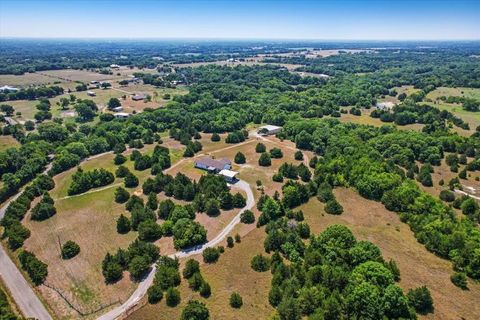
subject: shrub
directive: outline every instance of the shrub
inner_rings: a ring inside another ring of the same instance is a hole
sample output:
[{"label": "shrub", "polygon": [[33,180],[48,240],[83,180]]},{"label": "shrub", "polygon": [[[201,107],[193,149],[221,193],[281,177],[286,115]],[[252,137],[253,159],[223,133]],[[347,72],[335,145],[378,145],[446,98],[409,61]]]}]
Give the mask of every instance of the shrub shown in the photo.
[{"label": "shrub", "polygon": [[242,212],[240,216],[240,221],[245,224],[251,224],[255,222],[255,217],[253,212],[249,210],[246,210]]},{"label": "shrub", "polygon": [[433,312],[433,300],[429,291],[425,286],[414,289],[410,289],[407,294],[407,297],[411,306],[420,314],[425,314]]},{"label": "shrub", "polygon": [[[167,306],[172,307],[173,307],[177,306],[180,302],[181,298],[180,297],[180,292],[176,289],[172,287],[171,287],[167,289],[166,294],[166,302]],[[188,319],[194,319],[192,318],[185,318]]]},{"label": "shrub", "polygon": [[201,302],[196,300],[190,300],[187,305],[182,312],[181,316],[181,320],[208,320],[209,318],[209,312],[207,308],[204,303]]},{"label": "shrub", "polygon": [[209,284],[205,281],[204,280],[200,288],[199,292],[202,297],[206,298],[210,297],[211,293],[211,288]]},{"label": "shrub", "polygon": [[76,243],[70,240],[69,240],[62,246],[61,251],[61,255],[62,259],[66,260],[75,257],[80,251],[80,246]]},{"label": "shrub", "polygon": [[240,308],[243,304],[243,300],[241,296],[237,292],[233,292],[230,297],[229,302],[231,307],[234,308]]},{"label": "shrub", "polygon": [[202,254],[204,262],[207,263],[214,263],[218,261],[220,254],[219,250],[218,249],[209,247],[204,250]]},{"label": "shrub", "polygon": [[133,174],[130,171],[125,177],[125,179],[124,184],[126,188],[133,188],[138,186],[139,182],[138,178]]},{"label": "shrub", "polygon": [[48,274],[48,268],[47,264],[43,263],[42,261],[38,260],[34,254],[28,251],[24,250],[18,254],[19,259],[22,269],[26,271],[34,284],[38,285],[42,284],[45,280]]},{"label": "shrub", "polygon": [[234,241],[232,237],[230,236],[228,237],[227,238],[227,247],[232,248],[234,247]]},{"label": "shrub", "polygon": [[273,158],[278,159],[283,157],[283,153],[281,149],[277,148],[273,148],[270,150],[270,154],[271,158]]},{"label": "shrub", "polygon": [[246,158],[244,154],[240,152],[237,152],[236,156],[235,154],[234,162],[237,164],[244,164],[246,162]]},{"label": "shrub", "polygon": [[128,191],[121,187],[118,187],[115,192],[115,202],[119,203],[123,203],[127,202],[130,197],[130,195],[128,192]]},{"label": "shrub", "polygon": [[193,274],[200,271],[199,262],[193,259],[189,259],[186,263],[184,268],[183,271],[183,277],[186,279],[188,279],[193,276]]},{"label": "shrub", "polygon": [[217,142],[221,140],[221,138],[218,133],[213,133],[211,137],[211,141],[213,142]]},{"label": "shrub", "polygon": [[255,271],[260,272],[264,272],[270,269],[270,259],[260,254],[255,256],[254,256],[251,261],[251,268]]},{"label": "shrub", "polygon": [[262,143],[257,143],[256,147],[255,149],[256,153],[262,153],[266,152],[266,146]]},{"label": "shrub", "polygon": [[123,178],[124,177],[130,172],[128,168],[124,166],[120,165],[115,172],[115,176],[119,178]]},{"label": "shrub", "polygon": [[124,234],[128,233],[131,229],[131,224],[129,218],[122,214],[121,214],[117,220],[117,232],[120,234]]},{"label": "shrub", "polygon": [[272,176],[272,180],[275,182],[279,182],[279,183],[283,182],[284,179],[283,178],[282,174],[278,173],[277,173]]},{"label": "shrub", "polygon": [[455,200],[455,196],[454,193],[449,190],[442,190],[439,195],[440,199],[446,202],[453,202]]},{"label": "shrub", "polygon": [[299,160],[299,161],[303,160],[304,156],[303,158],[303,154],[302,152],[298,150],[298,151],[295,152],[294,157],[295,160]]},{"label": "shrub", "polygon": [[155,304],[161,301],[162,297],[163,299],[163,294],[162,290],[159,286],[153,285],[147,290],[148,300],[148,302],[151,304]]},{"label": "shrub", "polygon": [[467,280],[465,273],[461,273],[457,272],[450,277],[451,282],[456,286],[464,290],[466,290],[468,289],[468,285]]},{"label": "shrub", "polygon": [[271,164],[271,159],[270,154],[269,154],[265,152],[263,153],[262,153],[258,161],[258,162],[260,166],[270,166]]},{"label": "shrub", "polygon": [[120,165],[126,162],[126,160],[127,160],[125,156],[121,154],[116,154],[116,156],[114,158],[114,164],[116,165]]},{"label": "shrub", "polygon": [[328,201],[327,202],[325,206],[325,212],[329,213],[330,214],[338,215],[343,213],[343,208],[340,204],[336,199],[332,199]]}]

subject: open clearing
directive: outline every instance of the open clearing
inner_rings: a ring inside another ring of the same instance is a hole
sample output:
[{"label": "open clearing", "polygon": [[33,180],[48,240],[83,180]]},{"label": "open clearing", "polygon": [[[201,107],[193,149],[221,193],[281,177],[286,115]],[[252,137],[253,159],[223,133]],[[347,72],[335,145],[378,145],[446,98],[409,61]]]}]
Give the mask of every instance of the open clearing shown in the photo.
[{"label": "open clearing", "polygon": [[9,148],[14,147],[19,147],[20,145],[20,143],[14,138],[11,135],[7,136],[2,136],[4,135],[0,136],[0,151],[4,151]]}]

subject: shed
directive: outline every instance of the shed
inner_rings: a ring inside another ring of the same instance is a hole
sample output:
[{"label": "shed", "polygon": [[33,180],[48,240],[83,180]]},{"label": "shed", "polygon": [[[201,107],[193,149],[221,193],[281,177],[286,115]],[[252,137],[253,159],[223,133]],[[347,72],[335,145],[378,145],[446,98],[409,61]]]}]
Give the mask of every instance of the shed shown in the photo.
[{"label": "shed", "polygon": [[18,88],[6,85],[1,87],[0,88],[0,92],[15,92],[20,90]]},{"label": "shed", "polygon": [[236,176],[238,173],[238,172],[226,169],[224,169],[219,172],[219,175],[223,176],[226,181],[232,183],[236,182],[237,181]]},{"label": "shed", "polygon": [[113,108],[114,113],[115,112],[119,112],[123,111],[123,108],[124,107],[121,106]]},{"label": "shed", "polygon": [[90,96],[96,96],[96,93],[93,91],[87,91],[87,95]]},{"label": "shed", "polygon": [[259,134],[263,136],[269,135],[273,135],[279,133],[282,129],[283,128],[278,126],[272,125],[267,125],[260,127],[257,132]]},{"label": "shed", "polygon": [[118,119],[125,119],[129,117],[131,115],[128,113],[118,112],[120,113],[114,113],[114,117]]},{"label": "shed", "polygon": [[146,97],[146,95],[142,94],[134,94],[136,95],[132,96],[132,100],[137,101],[144,100]]}]

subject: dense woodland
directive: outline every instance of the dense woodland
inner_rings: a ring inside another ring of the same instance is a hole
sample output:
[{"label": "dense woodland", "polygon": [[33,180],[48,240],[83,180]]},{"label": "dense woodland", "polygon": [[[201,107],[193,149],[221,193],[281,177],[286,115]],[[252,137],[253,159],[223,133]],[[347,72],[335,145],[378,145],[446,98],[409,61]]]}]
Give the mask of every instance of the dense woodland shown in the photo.
[{"label": "dense woodland", "polygon": [[[304,165],[283,164],[272,179],[283,183],[282,192],[274,197],[262,196],[257,204],[261,214],[256,224],[266,230],[265,249],[268,255],[252,258],[252,269],[261,272],[270,270],[273,274],[269,300],[278,312],[280,319],[299,319],[305,314],[313,319],[358,318],[415,318],[415,313],[432,312],[428,289],[420,288],[405,294],[395,283],[400,276],[394,262],[384,261],[378,248],[368,242],[356,240],[348,229],[335,225],[319,235],[310,235],[309,226],[303,222],[303,213],[294,209],[314,196],[324,203],[328,214],[341,214],[343,210],[331,190],[340,186],[354,188],[365,198],[381,202],[388,210],[398,213],[402,221],[408,224],[418,240],[430,251],[451,262],[460,279],[465,276],[480,280],[480,207],[470,197],[456,197],[452,190],[458,188],[469,172],[480,170],[480,132],[464,138],[451,129],[468,130],[468,124],[451,113],[422,103],[426,94],[439,86],[480,87],[480,59],[471,56],[478,53],[478,48],[467,44],[460,48],[450,43],[441,49],[386,50],[379,53],[344,54],[316,59],[302,57],[272,58],[268,61],[303,64],[301,71],[330,74],[331,78],[303,77],[273,64],[265,66],[207,66],[177,69],[177,75],[189,84],[189,94],[174,97],[166,108],[150,109],[122,120],[103,115],[96,118],[96,110],[86,100],[78,103],[94,113],[75,124],[42,119],[35,130],[28,130],[25,125],[4,126],[2,132],[16,138],[22,145],[0,152],[1,202],[23,189],[22,194],[8,206],[2,224],[6,241],[12,250],[18,250],[22,267],[36,284],[42,284],[48,273],[47,266],[32,253],[20,249],[31,232],[20,223],[31,208],[32,219],[45,220],[56,213],[53,201],[47,192],[54,187],[52,176],[77,166],[87,157],[109,151],[115,152],[116,178],[124,178],[124,185],[116,190],[115,201],[125,204],[126,212],[117,220],[117,231],[122,234],[138,230],[138,239],[127,248],[107,255],[101,264],[106,283],[115,283],[127,269],[134,279],[140,279],[155,261],[159,266],[154,285],[149,291],[149,300],[158,302],[165,295],[168,303],[178,304],[179,295],[176,287],[180,281],[178,261],[159,256],[159,249],[152,242],[164,236],[171,236],[178,251],[207,241],[206,229],[194,220],[197,212],[215,216],[222,210],[244,207],[245,199],[239,194],[231,194],[222,178],[207,174],[197,182],[182,174],[172,176],[161,172],[171,165],[169,149],[161,146],[160,133],[168,131],[170,136],[185,146],[184,157],[191,157],[203,148],[197,138],[203,133],[229,133],[226,143],[237,143],[245,140],[245,125],[267,123],[284,127],[278,138],[292,140],[300,150],[312,150],[316,155],[310,162],[311,171]],[[0,65],[6,66],[0,73],[22,73],[27,71],[65,68],[66,64],[79,68],[103,67],[105,62],[149,66],[153,48],[139,55],[140,43],[124,58],[118,56],[120,47],[98,46],[98,61],[88,58],[91,49],[72,46],[68,52],[53,53],[43,45],[18,55],[18,44],[8,42],[9,53],[0,51]],[[401,102],[391,110],[375,110],[370,114],[386,124],[380,127],[343,123],[338,120],[347,109],[355,115],[373,107],[382,96],[398,96],[395,87],[412,84],[420,93],[400,97]],[[67,193],[74,195],[114,182],[113,173],[101,169],[92,171],[77,170]],[[239,48],[231,44],[211,50],[209,46],[194,48],[169,47],[163,52],[157,48],[159,57],[174,62],[209,61],[211,54],[176,56],[190,49],[229,56]],[[427,193],[422,188],[432,186],[431,172],[444,160],[458,176],[445,183],[440,199]],[[152,176],[141,185],[147,201],[129,192],[140,184],[135,172],[149,169]],[[210,291],[196,269],[185,277],[197,290]],[[259,150],[263,158],[261,165],[267,166],[271,158],[281,158],[281,150]],[[186,201],[188,205],[177,205],[170,199],[158,203],[155,195],[161,192],[175,199]],[[131,171],[121,164],[127,160],[123,153],[127,148],[136,149],[130,155],[135,171]],[[209,261],[217,261],[221,250],[211,248],[203,258]],[[421,132],[395,128],[414,123],[423,124]],[[141,154],[143,144],[157,144],[152,154]],[[259,52],[288,51],[286,47],[271,45]],[[241,307],[241,297],[232,294],[231,305]],[[246,223],[254,223],[250,212],[241,219]],[[32,56],[31,65],[21,63],[27,54]],[[163,84],[145,76],[143,80],[159,86]],[[457,101],[472,109],[475,101]],[[259,53],[254,49],[243,52],[242,57]],[[58,60],[57,54],[70,57],[67,62]],[[40,203],[32,208],[32,201],[41,196]],[[193,303],[191,307],[203,310],[204,306]],[[36,92],[32,98],[49,97]],[[300,153],[294,157],[299,160],[304,156]],[[50,162],[51,170],[44,172]],[[466,165],[459,173],[459,165]]]}]

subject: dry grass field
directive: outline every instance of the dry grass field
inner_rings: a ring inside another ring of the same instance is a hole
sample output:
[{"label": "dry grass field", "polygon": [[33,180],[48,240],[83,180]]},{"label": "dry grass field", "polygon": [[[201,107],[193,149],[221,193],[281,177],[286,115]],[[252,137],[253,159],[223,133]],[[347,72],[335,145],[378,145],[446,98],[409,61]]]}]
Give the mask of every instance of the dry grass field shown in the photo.
[{"label": "dry grass field", "polygon": [[470,290],[464,291],[451,284],[449,277],[453,272],[451,263],[434,255],[426,250],[422,244],[418,243],[408,226],[400,221],[396,214],[385,209],[381,203],[367,200],[358,195],[353,189],[335,189],[335,195],[344,208],[344,214],[336,216],[324,213],[323,204],[313,197],[307,204],[300,207],[304,212],[306,221],[310,224],[313,232],[317,234],[332,224],[343,224],[350,228],[358,239],[371,241],[381,249],[384,258],[396,260],[401,272],[400,286],[405,290],[419,286],[426,285],[430,290],[434,299],[435,313],[421,318],[430,319],[477,319],[480,312],[480,284],[469,280]]},{"label": "dry grass field", "polygon": [[20,145],[20,144],[16,139],[9,135],[10,136],[2,136],[4,135],[0,136],[0,151],[3,151],[9,148],[14,147],[19,147]]}]

